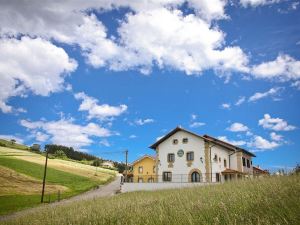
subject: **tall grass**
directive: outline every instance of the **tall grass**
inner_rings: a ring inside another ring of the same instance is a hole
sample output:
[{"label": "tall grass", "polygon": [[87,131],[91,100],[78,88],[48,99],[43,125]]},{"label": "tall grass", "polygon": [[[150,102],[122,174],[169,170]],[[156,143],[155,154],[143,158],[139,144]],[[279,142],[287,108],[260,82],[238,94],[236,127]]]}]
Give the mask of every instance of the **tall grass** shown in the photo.
[{"label": "tall grass", "polygon": [[112,197],[102,198],[74,203],[56,207],[47,207],[32,214],[26,215],[4,223],[5,224],[31,224],[35,225],[45,224],[49,225],[80,224],[135,224],[139,225],[146,224],[158,224],[169,225],[180,224],[184,225],[191,224],[258,224],[266,225],[285,224],[299,224],[300,218],[300,176],[290,176],[288,177],[275,177],[245,181],[241,181],[211,186],[198,187],[187,189],[168,190],[152,192],[139,192],[122,194]]}]

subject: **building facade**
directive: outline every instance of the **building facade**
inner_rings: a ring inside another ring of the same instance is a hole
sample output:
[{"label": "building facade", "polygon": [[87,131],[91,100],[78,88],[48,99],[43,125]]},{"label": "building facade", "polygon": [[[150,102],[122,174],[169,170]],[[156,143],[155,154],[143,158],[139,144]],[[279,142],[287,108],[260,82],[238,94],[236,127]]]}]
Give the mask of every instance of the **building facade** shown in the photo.
[{"label": "building facade", "polygon": [[228,180],[236,179],[244,177],[253,177],[252,157],[256,156],[248,151],[217,139],[207,135],[201,136],[177,126],[176,128],[149,147],[156,151],[155,168],[155,172],[158,182],[222,182]]},{"label": "building facade", "polygon": [[143,183],[147,182],[148,183],[156,182],[156,172],[155,163],[156,161],[154,157],[147,155],[145,155],[135,161],[131,164],[132,168],[132,177],[131,181],[134,182]]}]

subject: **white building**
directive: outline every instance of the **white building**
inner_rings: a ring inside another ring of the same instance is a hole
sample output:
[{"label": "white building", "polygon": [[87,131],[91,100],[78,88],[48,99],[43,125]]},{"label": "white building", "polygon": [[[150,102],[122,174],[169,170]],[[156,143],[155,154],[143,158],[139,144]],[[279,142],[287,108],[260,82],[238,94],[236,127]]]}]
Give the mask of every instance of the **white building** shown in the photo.
[{"label": "white building", "polygon": [[244,177],[251,177],[253,174],[252,159],[255,155],[246,150],[214,138],[207,135],[201,136],[177,126],[176,128],[149,147],[156,151],[156,172],[159,182],[221,182],[228,180]]}]

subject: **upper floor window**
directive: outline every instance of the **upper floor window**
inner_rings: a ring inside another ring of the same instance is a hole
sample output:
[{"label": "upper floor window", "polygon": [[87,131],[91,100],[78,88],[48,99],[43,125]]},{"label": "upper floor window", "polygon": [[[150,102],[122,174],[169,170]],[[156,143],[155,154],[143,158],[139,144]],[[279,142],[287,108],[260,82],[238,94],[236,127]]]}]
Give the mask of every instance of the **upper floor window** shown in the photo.
[{"label": "upper floor window", "polygon": [[178,139],[173,139],[173,144],[178,144]]},{"label": "upper floor window", "polygon": [[153,173],[156,173],[156,168],[157,167],[153,166]]},{"label": "upper floor window", "polygon": [[188,152],[186,153],[187,161],[193,161],[194,159],[194,152]]},{"label": "upper floor window", "polygon": [[245,167],[246,165],[246,161],[244,157],[242,157],[243,166]]},{"label": "upper floor window", "polygon": [[182,141],[183,145],[184,144],[188,143],[188,138],[183,138]]},{"label": "upper floor window", "polygon": [[250,168],[250,161],[251,160],[247,159],[247,167]]},{"label": "upper floor window", "polygon": [[213,160],[217,162],[218,161],[218,157],[217,154],[215,154]]},{"label": "upper floor window", "polygon": [[163,181],[171,181],[172,179],[172,173],[170,172],[163,172]]},{"label": "upper floor window", "polygon": [[169,153],[167,157],[168,162],[174,162],[175,160],[175,154],[173,153]]},{"label": "upper floor window", "polygon": [[139,166],[138,171],[139,173],[143,173],[143,166]]},{"label": "upper floor window", "polygon": [[224,166],[226,169],[227,166],[227,162],[225,158],[224,160]]},{"label": "upper floor window", "polygon": [[219,161],[221,164],[221,157],[219,157]]}]

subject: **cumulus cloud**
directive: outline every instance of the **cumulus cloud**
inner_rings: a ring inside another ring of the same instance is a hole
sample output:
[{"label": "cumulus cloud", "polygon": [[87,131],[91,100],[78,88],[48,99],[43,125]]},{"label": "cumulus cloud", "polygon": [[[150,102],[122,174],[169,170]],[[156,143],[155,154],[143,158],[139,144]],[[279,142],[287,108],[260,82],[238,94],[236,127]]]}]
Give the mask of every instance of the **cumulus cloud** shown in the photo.
[{"label": "cumulus cloud", "polygon": [[241,123],[236,122],[236,123],[231,124],[231,126],[226,129],[230,131],[233,132],[245,132],[249,131],[249,128],[245,125]]},{"label": "cumulus cloud", "polygon": [[281,145],[278,142],[272,141],[267,140],[260,136],[254,136],[253,140],[249,143],[248,144],[249,147],[252,147],[258,149],[253,151],[260,151],[271,150]]},{"label": "cumulus cloud", "polygon": [[260,6],[273,4],[278,3],[282,0],[240,0],[240,4],[244,7],[249,7],[247,6],[255,7]]},{"label": "cumulus cloud", "polygon": [[7,105],[7,103],[10,97],[17,96],[25,97],[29,91],[36,95],[47,96],[51,93],[61,91],[64,85],[64,77],[77,68],[77,64],[75,60],[71,59],[64,50],[43,39],[39,38],[32,39],[27,37],[22,37],[20,40],[4,38],[0,39],[0,81],[1,85],[0,92],[0,108],[2,112],[7,113],[15,111],[11,106]]},{"label": "cumulus cloud", "polygon": [[294,87],[298,90],[300,90],[300,80],[296,81],[291,84],[291,87]]},{"label": "cumulus cloud", "polygon": [[288,131],[295,130],[296,128],[295,126],[291,125],[288,124],[287,121],[284,120],[280,118],[273,118],[268,114],[264,114],[264,118],[260,119],[258,124],[263,127],[263,128],[272,130],[277,131]]},{"label": "cumulus cloud", "polygon": [[103,105],[97,104],[100,102],[95,98],[91,97],[82,92],[78,93],[74,95],[77,100],[82,100],[82,103],[80,104],[79,111],[87,111],[88,113],[88,119],[90,119],[94,118],[102,120],[109,119],[119,116],[127,110],[127,105],[122,104],[118,106],[111,106],[107,104],[101,104]]},{"label": "cumulus cloud", "polygon": [[271,132],[270,134],[270,138],[275,141],[282,141],[283,137],[284,136],[274,133],[276,132]]},{"label": "cumulus cloud", "polygon": [[254,102],[260,100],[260,99],[270,97],[270,96],[273,97],[279,94],[282,89],[283,91],[283,88],[281,87],[274,87],[276,88],[272,88],[265,92],[258,92],[249,97],[248,101],[250,102]]},{"label": "cumulus cloud", "polygon": [[242,146],[247,144],[247,142],[242,140],[236,140],[238,141],[234,140],[230,140],[225,136],[219,136],[218,139],[220,140],[236,146]]},{"label": "cumulus cloud", "polygon": [[137,136],[133,134],[134,135],[130,135],[129,138],[132,139],[138,138],[137,137]]},{"label": "cumulus cloud", "polygon": [[251,72],[255,78],[260,79],[265,79],[281,81],[291,81],[295,80],[300,79],[300,61],[299,61],[288,55],[284,54],[280,54],[274,61],[264,62],[258,65],[252,67]]},{"label": "cumulus cloud", "polygon": [[108,137],[114,134],[113,132],[94,123],[88,123],[87,125],[83,125],[75,124],[72,119],[63,119],[63,118],[57,121],[45,121],[41,120],[37,121],[21,120],[20,123],[23,127],[25,127],[31,132],[36,132],[34,133],[40,132],[44,134],[49,136],[51,143],[74,147],[74,148],[79,149],[82,147],[88,146],[93,143],[92,137]]},{"label": "cumulus cloud", "polygon": [[154,121],[154,119],[148,118],[146,119],[139,119],[135,120],[135,124],[141,126],[147,124],[155,122]]},{"label": "cumulus cloud", "polygon": [[99,142],[99,143],[101,146],[110,147],[111,146],[110,142],[106,139],[104,139]]}]

